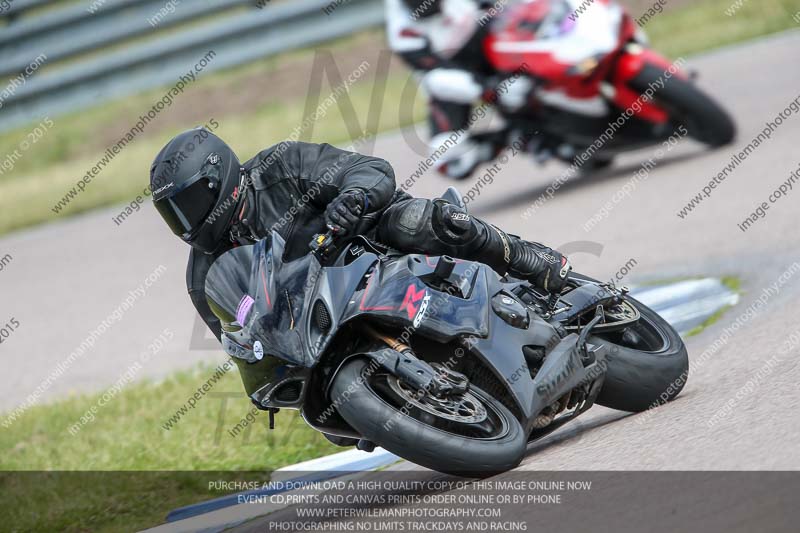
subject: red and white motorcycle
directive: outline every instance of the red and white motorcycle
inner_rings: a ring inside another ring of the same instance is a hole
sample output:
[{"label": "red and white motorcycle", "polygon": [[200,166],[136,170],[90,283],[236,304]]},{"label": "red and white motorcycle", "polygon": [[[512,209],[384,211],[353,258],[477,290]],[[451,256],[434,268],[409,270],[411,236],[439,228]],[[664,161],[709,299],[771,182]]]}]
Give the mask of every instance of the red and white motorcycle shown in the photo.
[{"label": "red and white motorcycle", "polygon": [[[672,63],[649,48],[644,34],[623,7],[609,0],[530,0],[504,5],[483,33],[483,52],[491,67],[498,73],[514,73],[533,81],[535,88],[527,105],[512,113],[500,110],[512,131],[538,131],[533,152],[553,155],[570,162],[581,153],[588,151],[593,155],[588,166],[595,168],[608,165],[615,154],[662,142],[679,128],[694,139],[715,148],[728,144],[735,138],[735,123],[722,107],[693,83],[691,76],[681,69],[682,61]],[[506,83],[514,83],[513,76]]]}]

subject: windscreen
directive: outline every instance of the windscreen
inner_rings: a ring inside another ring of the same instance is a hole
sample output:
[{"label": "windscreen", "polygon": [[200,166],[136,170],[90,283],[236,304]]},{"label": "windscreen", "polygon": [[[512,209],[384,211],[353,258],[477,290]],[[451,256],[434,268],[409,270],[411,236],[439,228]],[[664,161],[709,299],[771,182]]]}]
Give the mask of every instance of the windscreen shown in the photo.
[{"label": "windscreen", "polygon": [[537,40],[544,40],[554,38],[570,32],[575,26],[574,8],[568,0],[537,0],[533,2],[515,2],[511,4],[494,18],[492,24],[496,32],[509,32],[518,37],[525,35],[531,36]]},{"label": "windscreen", "polygon": [[254,303],[254,299],[250,295],[250,289],[253,267],[254,245],[237,247],[227,252],[215,260],[206,277],[205,289],[206,297],[210,308],[220,321],[225,331],[238,331],[246,321]]},{"label": "windscreen", "polygon": [[254,245],[239,247],[223,255],[215,261],[207,277],[206,286],[206,295],[212,310],[225,323],[230,323],[231,331],[240,330],[240,338],[248,339],[250,347],[256,340],[262,344],[264,354],[302,365],[310,364],[312,358],[307,346],[305,328],[309,296],[314,290],[321,268],[315,257],[310,254],[289,262],[282,262],[284,240],[274,232],[271,239],[264,239]]},{"label": "windscreen", "polygon": [[555,0],[550,2],[550,10],[544,18],[536,33],[537,39],[548,39],[557,37],[569,32],[575,27],[575,17],[573,13],[573,9],[568,1],[564,0]]}]

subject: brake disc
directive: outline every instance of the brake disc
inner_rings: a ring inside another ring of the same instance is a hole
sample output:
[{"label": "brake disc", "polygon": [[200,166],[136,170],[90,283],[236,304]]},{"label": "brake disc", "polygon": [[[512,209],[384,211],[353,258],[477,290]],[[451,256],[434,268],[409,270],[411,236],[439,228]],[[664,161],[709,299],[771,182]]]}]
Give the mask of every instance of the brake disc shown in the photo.
[{"label": "brake disc", "polygon": [[409,386],[394,376],[388,376],[388,383],[392,391],[409,404],[423,411],[443,419],[465,424],[474,424],[482,422],[487,419],[488,414],[482,402],[474,395],[468,391],[460,394],[441,397],[434,396],[427,391],[414,389]]}]

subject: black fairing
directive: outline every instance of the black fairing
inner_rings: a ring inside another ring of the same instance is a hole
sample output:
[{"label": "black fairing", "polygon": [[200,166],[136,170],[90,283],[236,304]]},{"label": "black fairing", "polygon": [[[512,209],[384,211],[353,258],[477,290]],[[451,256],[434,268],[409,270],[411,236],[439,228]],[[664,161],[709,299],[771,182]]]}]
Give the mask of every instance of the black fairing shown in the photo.
[{"label": "black fairing", "polygon": [[[205,292],[211,309],[226,326],[223,333],[223,346],[238,364],[247,393],[265,406],[287,406],[285,402],[281,405],[272,405],[272,391],[288,379],[307,374],[304,370],[313,367],[334,336],[347,303],[367,270],[378,258],[372,254],[366,254],[345,267],[332,267],[324,269],[313,255],[307,255],[293,261],[282,261],[285,242],[276,231],[272,236],[253,245],[235,248],[216,259],[207,276]],[[333,323],[323,333],[311,316],[315,303],[321,299]],[[302,396],[292,406],[302,405]]]},{"label": "black fairing", "polygon": [[248,294],[253,262],[253,245],[236,248],[227,253],[224,261],[215,261],[207,274],[206,283],[206,298],[211,309],[220,320],[223,328],[227,331],[236,330],[242,326],[237,321],[237,312],[241,311],[241,305],[244,297]]},{"label": "black fairing", "polygon": [[[347,323],[363,321],[387,325],[441,345],[457,343],[494,376],[521,419],[528,425],[547,406],[588,376],[583,364],[575,365],[575,339],[562,339],[555,327],[527,308],[513,294],[513,284],[503,283],[493,270],[479,263],[458,260],[447,278],[435,275],[438,258],[421,255],[378,255],[366,240],[357,240],[340,253],[333,266],[322,267],[313,253],[289,262],[283,262],[284,240],[274,232],[270,241],[263,240],[251,246],[237,248],[219,257],[209,272],[205,288],[210,305],[228,327],[223,335],[227,353],[236,359],[247,393],[262,407],[302,407],[309,424],[324,407],[324,391],[338,364],[316,366],[323,358],[339,330]],[[534,380],[524,356],[523,347],[536,347],[549,354]],[[339,416],[333,415],[329,426],[313,423],[318,429],[334,427]],[[294,399],[285,390],[288,383],[300,391]]]},{"label": "black fairing", "polygon": [[442,284],[432,278],[438,258],[412,254],[374,262],[374,268],[358,294],[349,302],[342,318],[343,322],[367,316],[374,320],[395,326],[413,328],[414,332],[440,342],[446,342],[464,335],[485,336],[489,334],[488,276],[497,277],[488,267],[475,262],[457,261],[452,273]]}]

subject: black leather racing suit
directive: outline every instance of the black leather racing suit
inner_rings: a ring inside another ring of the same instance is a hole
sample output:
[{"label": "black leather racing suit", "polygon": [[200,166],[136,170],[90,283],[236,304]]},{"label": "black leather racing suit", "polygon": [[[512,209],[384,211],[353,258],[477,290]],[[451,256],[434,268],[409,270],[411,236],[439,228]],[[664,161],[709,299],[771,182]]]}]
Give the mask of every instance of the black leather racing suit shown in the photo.
[{"label": "black leather racing suit", "polygon": [[222,244],[215,254],[208,254],[192,249],[187,267],[187,285],[191,299],[202,318],[219,340],[222,328],[206,302],[204,287],[206,275],[214,259],[238,244],[247,244],[268,236],[274,229],[286,240],[285,260],[295,259],[307,253],[313,236],[327,231],[323,215],[327,205],[342,192],[359,189],[366,194],[363,233],[399,251],[453,256],[485,263],[502,274],[509,270],[515,274],[548,273],[552,263],[560,255],[545,248],[508,235],[479,219],[467,215],[463,209],[441,200],[416,199],[395,188],[394,170],[385,160],[342,150],[329,145],[298,142],[284,142],[264,150],[243,164],[244,186],[230,232],[230,241]]}]

